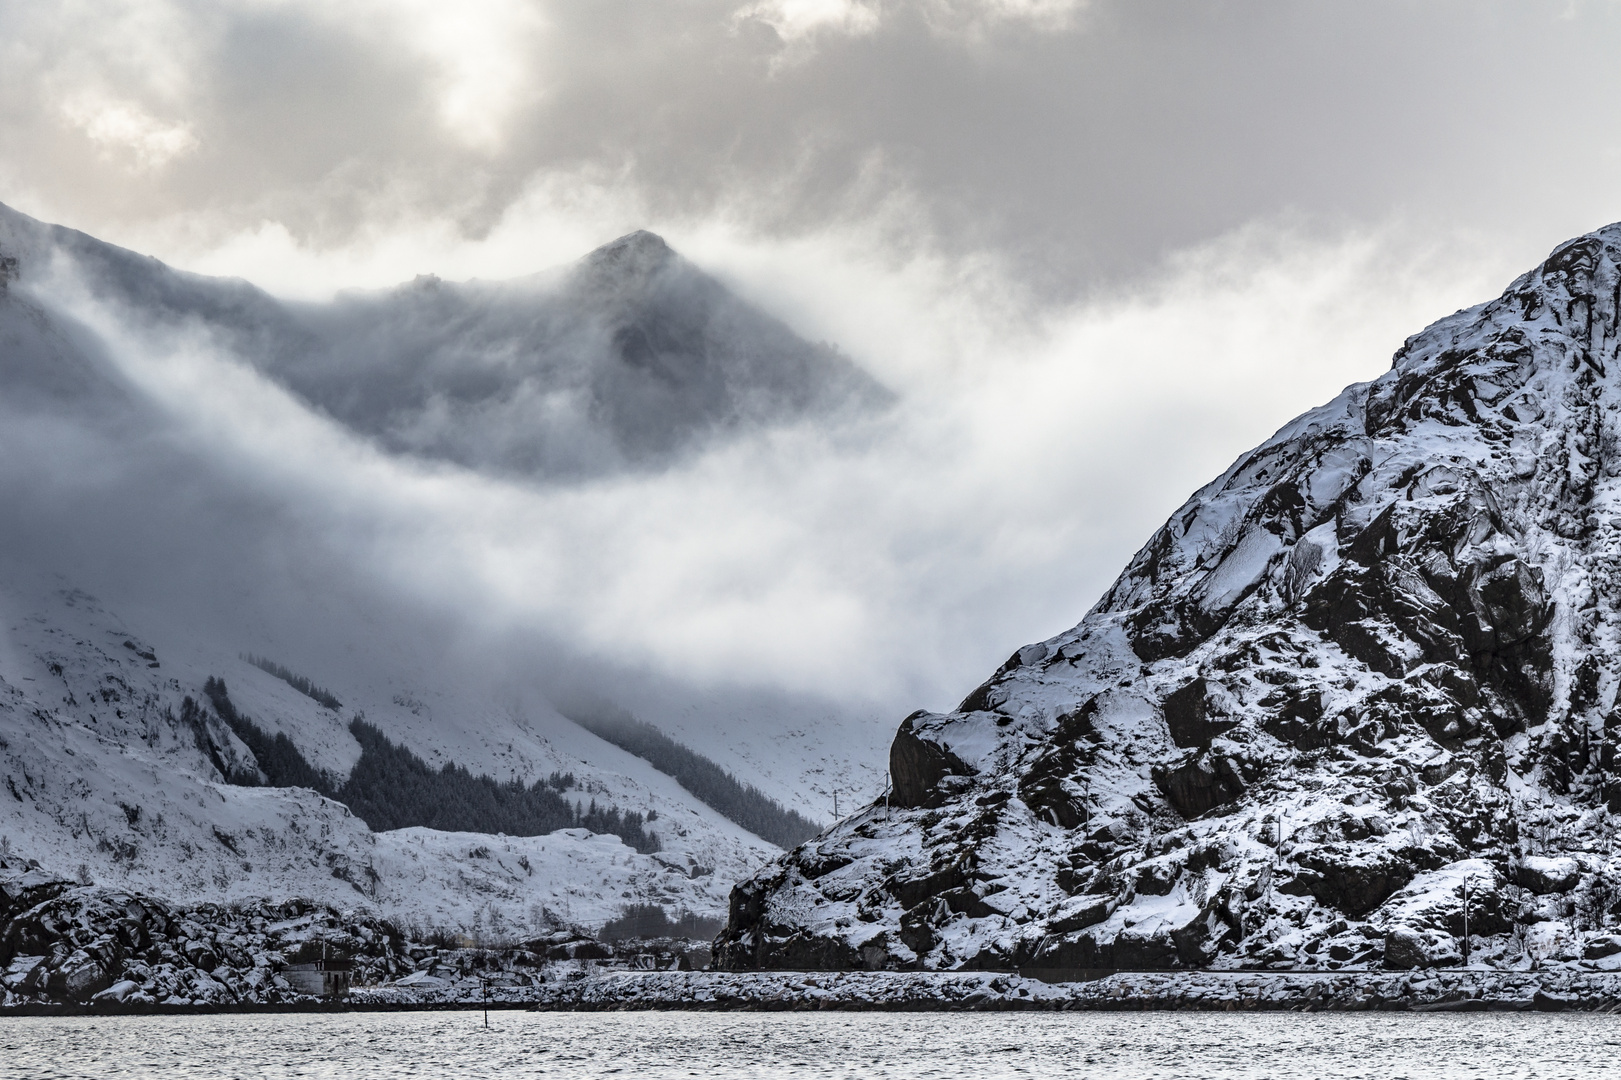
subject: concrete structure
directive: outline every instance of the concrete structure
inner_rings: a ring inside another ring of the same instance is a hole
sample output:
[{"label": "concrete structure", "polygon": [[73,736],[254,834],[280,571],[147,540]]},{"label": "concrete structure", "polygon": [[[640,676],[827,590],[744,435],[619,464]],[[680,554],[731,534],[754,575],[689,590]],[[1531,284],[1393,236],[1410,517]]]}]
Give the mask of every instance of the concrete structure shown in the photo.
[{"label": "concrete structure", "polygon": [[291,965],[282,973],[294,990],[306,994],[323,997],[338,997],[347,995],[350,987],[350,975],[353,963],[349,960],[328,959]]}]

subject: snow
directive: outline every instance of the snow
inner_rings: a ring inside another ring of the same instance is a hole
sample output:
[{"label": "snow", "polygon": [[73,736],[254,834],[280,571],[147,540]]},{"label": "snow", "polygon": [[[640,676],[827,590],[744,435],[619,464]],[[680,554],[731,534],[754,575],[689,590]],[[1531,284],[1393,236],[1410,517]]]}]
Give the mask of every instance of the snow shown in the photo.
[{"label": "snow", "polygon": [[[792,964],[799,955],[876,956],[879,966],[947,969],[996,963],[1113,966],[1285,966],[1331,971],[1388,957],[1391,964],[1457,962],[1464,879],[1500,912],[1471,952],[1519,968],[1603,945],[1620,911],[1614,770],[1621,765],[1621,410],[1621,224],[1569,243],[1493,301],[1449,316],[1408,340],[1386,374],[1289,423],[1178,508],[1077,627],[1024,650],[973,699],[985,707],[914,722],[915,735],[951,751],[973,774],[937,786],[923,805],[859,813],[739,888],[799,922],[733,919],[719,953],[737,966]],[[1166,700],[1186,690],[1197,698],[1180,720],[1188,743],[1175,745]],[[1524,881],[1570,880],[1565,896],[1536,896]],[[1108,908],[1091,927],[1059,931],[1067,919]],[[813,873],[828,860],[843,863],[836,878]]]},{"label": "snow", "polygon": [[[466,927],[476,918],[518,926],[599,925],[634,900],[716,916],[724,911],[730,882],[764,862],[775,849],[705,807],[668,777],[557,716],[516,718],[466,689],[449,699],[466,710],[440,724],[396,722],[402,710],[334,680],[344,711],[335,714],[210,642],[145,636],[82,591],[44,587],[30,594],[13,588],[3,602],[5,652],[0,674],[0,770],[16,791],[0,790],[0,836],[15,858],[32,858],[64,877],[84,871],[94,881],[185,901],[301,896],[368,908],[424,926]],[[201,684],[210,674],[225,677],[237,707],[269,730],[285,732],[321,766],[346,771],[359,754],[346,722],[357,712],[434,763],[450,761],[531,783],[556,771],[573,772],[586,789],[572,794],[631,810],[657,810],[662,852],[642,856],[614,837],[571,829],[533,838],[407,829],[374,834],[342,805],[304,789],[241,787],[223,783],[176,717],[183,696],[201,699]],[[155,669],[137,651],[158,656]]]}]

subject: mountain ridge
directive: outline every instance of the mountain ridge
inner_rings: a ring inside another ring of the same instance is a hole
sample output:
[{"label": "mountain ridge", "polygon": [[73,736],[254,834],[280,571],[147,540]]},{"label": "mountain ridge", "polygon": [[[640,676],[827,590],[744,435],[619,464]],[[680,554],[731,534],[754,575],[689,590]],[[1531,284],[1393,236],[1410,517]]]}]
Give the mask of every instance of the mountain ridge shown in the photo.
[{"label": "mountain ridge", "polygon": [[327,415],[385,450],[507,476],[555,482],[662,468],[721,440],[771,425],[866,415],[890,405],[895,396],[862,368],[829,346],[805,341],[780,320],[738,297],[651,232],[640,230],[609,242],[567,266],[509,280],[448,282],[428,274],[390,289],[344,292],[325,302],[284,301],[242,279],[195,274],[69,228],[41,222],[0,203],[0,255],[15,261],[6,274],[19,285],[71,271],[87,291],[141,321],[188,332],[206,330],[216,343]]}]

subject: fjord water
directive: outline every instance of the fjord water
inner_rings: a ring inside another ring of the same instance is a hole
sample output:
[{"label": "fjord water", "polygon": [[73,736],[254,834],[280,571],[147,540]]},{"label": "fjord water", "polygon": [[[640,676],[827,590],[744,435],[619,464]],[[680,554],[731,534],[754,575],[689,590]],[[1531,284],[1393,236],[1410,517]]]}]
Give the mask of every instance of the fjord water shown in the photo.
[{"label": "fjord water", "polygon": [[1082,1080],[1319,1078],[1384,1080],[1589,1077],[1609,1073],[1621,1052],[1621,1018],[1588,1014],[1243,1014],[1183,1013],[1037,1014],[890,1013],[491,1013],[488,1030],[479,1012],[444,1012],[93,1018],[19,1018],[0,1021],[0,1078],[198,1077],[265,1078],[526,1077],[895,1078],[1063,1077]]}]

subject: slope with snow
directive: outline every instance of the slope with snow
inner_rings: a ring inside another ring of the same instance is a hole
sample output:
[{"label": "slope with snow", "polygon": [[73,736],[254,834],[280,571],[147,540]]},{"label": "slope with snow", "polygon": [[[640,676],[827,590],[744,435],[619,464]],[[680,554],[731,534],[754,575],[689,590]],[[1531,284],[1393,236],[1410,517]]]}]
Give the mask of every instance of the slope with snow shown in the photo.
[{"label": "slope with snow", "polygon": [[1444,319],[1405,342],[1388,373],[1297,419],[1196,494],[1160,529],[1078,627],[1020,650],[954,713],[909,716],[891,746],[893,794],[784,857],[735,890],[719,956],[730,967],[1001,967],[1072,968],[1425,966],[1487,956],[1502,964],[1604,956],[1621,948],[1605,933],[1621,897],[1621,862],[1614,856],[1621,595],[1621,224],[1569,242],[1495,300]]},{"label": "slope with snow", "polygon": [[[632,902],[660,904],[670,911],[718,912],[730,880],[762,863],[774,849],[692,800],[669,779],[553,714],[502,717],[496,705],[467,693],[459,711],[415,728],[394,718],[422,705],[370,700],[362,688],[336,684],[348,699],[340,716],[217,647],[144,636],[81,591],[62,588],[6,597],[5,649],[0,662],[0,847],[62,873],[177,901],[302,897],[367,908],[426,927],[464,928],[477,921],[516,929],[599,924]],[[613,837],[570,828],[538,837],[511,837],[410,828],[375,834],[343,806],[310,790],[227,783],[219,765],[239,780],[257,772],[251,752],[211,713],[200,728],[185,721],[184,698],[206,702],[199,688],[209,673],[226,677],[237,706],[268,731],[286,733],[317,766],[345,774],[359,753],[346,719],[358,711],[405,744],[503,778],[534,779],[554,771],[574,772],[578,785],[568,796],[656,814],[660,852],[641,855]]]}]

